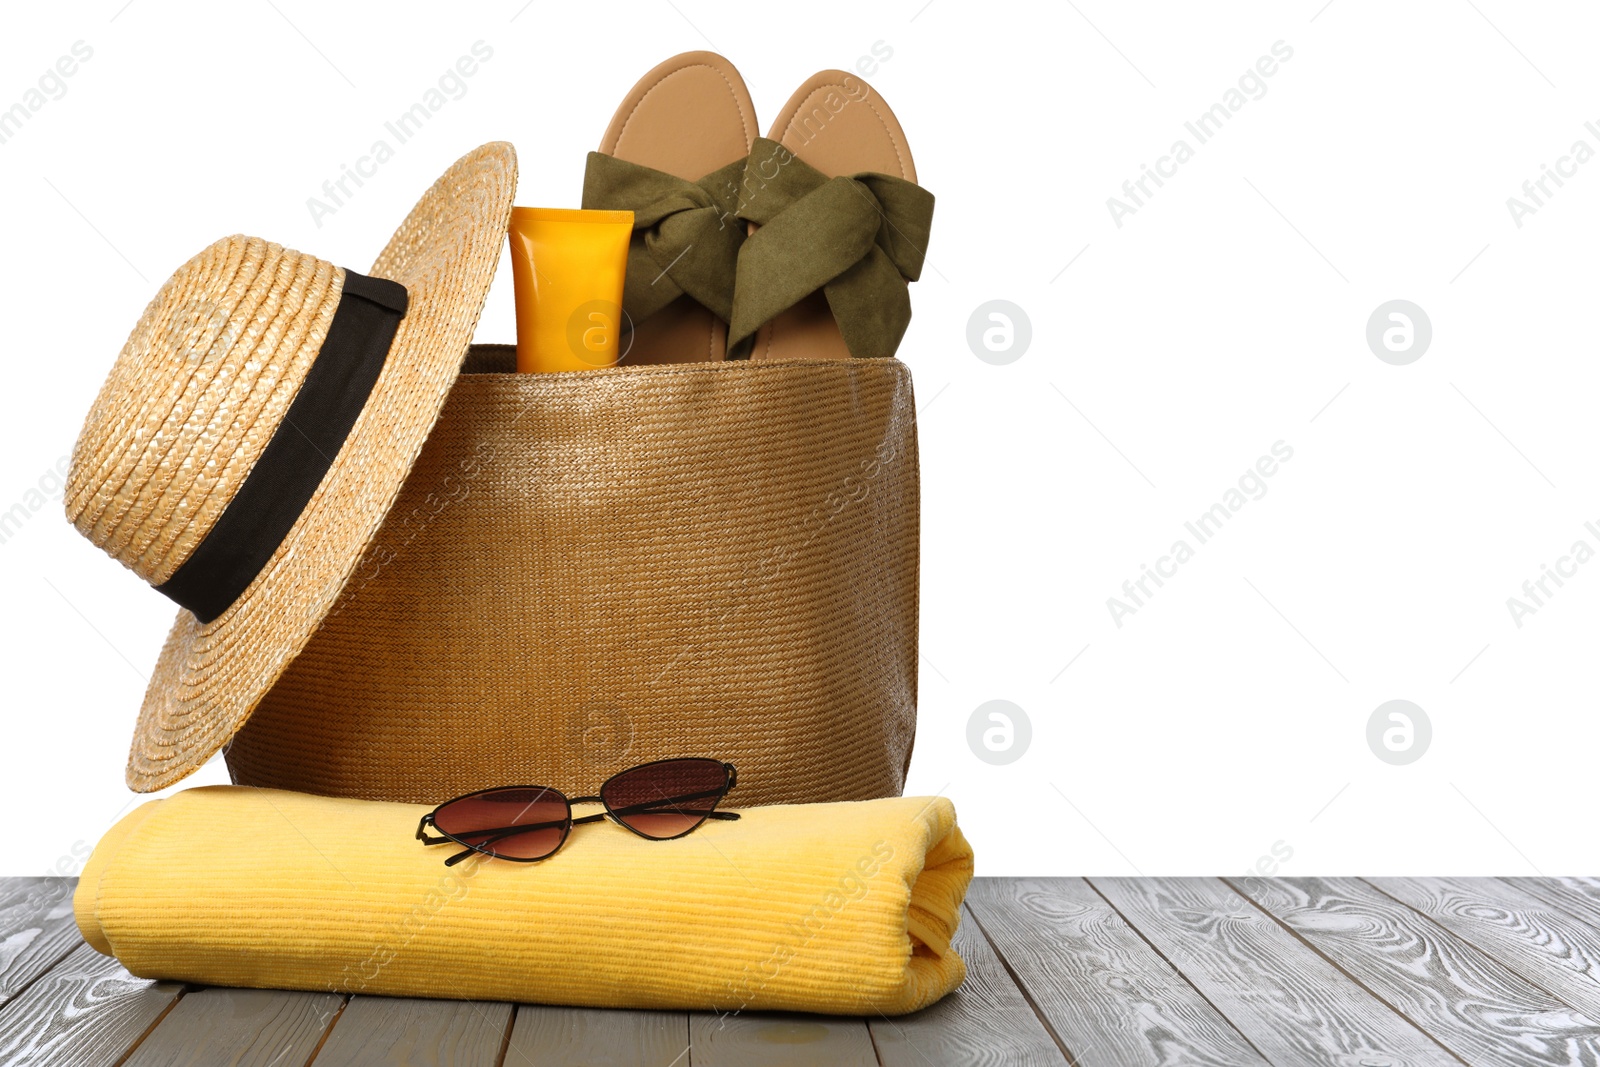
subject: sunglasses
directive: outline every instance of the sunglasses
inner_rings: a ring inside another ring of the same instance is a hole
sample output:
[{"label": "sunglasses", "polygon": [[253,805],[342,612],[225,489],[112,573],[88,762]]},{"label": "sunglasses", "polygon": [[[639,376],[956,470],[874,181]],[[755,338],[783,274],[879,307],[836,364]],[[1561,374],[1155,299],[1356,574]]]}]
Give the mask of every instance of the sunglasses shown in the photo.
[{"label": "sunglasses", "polygon": [[[716,811],[717,805],[737,783],[735,765],[704,758],[675,758],[646,763],[615,774],[601,786],[598,795],[569,798],[560,791],[544,786],[510,786],[477,791],[445,802],[421,818],[415,836],[426,845],[456,843],[465,849],[445,860],[450,867],[476,853],[518,862],[536,862],[560,850],[573,826],[609,818],[637,835],[652,840],[671,840],[685,836],[709,819],[738,820],[738,813]],[[604,812],[573,818],[573,803],[603,803]],[[430,826],[443,837],[431,837],[425,832]]]}]

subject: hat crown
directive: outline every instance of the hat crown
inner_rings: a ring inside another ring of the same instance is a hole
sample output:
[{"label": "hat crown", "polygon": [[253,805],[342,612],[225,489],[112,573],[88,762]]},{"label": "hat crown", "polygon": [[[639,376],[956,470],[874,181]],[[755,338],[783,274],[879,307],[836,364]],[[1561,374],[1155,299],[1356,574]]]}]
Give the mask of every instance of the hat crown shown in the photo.
[{"label": "hat crown", "polygon": [[152,300],[126,343],[89,414],[75,446],[65,497],[67,516],[88,539],[154,586],[169,578],[210,531],[272,437],[322,346],[340,299],[345,273],[329,262],[256,238],[233,236],[217,241],[179,268]]}]

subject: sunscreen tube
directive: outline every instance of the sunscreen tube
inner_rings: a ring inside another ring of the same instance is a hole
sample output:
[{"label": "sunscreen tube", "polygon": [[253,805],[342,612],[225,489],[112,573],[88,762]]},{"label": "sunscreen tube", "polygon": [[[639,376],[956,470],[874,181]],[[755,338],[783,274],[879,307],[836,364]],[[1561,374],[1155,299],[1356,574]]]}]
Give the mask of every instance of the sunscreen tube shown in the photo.
[{"label": "sunscreen tube", "polygon": [[621,304],[634,212],[513,207],[509,232],[515,292],[518,372],[576,371],[611,366],[617,362],[622,315]]}]

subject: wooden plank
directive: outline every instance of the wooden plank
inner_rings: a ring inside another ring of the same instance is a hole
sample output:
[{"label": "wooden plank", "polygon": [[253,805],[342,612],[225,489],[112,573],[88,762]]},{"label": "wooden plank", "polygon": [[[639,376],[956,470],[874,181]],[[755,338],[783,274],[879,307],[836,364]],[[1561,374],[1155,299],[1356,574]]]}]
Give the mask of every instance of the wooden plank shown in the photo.
[{"label": "wooden plank", "polygon": [[1384,878],[1367,880],[1382,891],[1426,915],[1535,985],[1593,1019],[1600,1020],[1600,932],[1516,887],[1498,879],[1436,878]]},{"label": "wooden plank", "polygon": [[1079,1067],[1155,1067],[1182,1063],[1187,1067],[1239,1067],[1265,1064],[1263,1057],[1087,884],[1079,879],[1006,879],[978,880],[968,896],[968,904],[1003,961],[1009,966]]},{"label": "wooden plank", "polygon": [[953,947],[967,965],[967,976],[961,988],[920,1012],[905,1016],[868,1018],[869,1029],[882,1067],[1017,1067],[1063,1067],[1068,1061],[1004,967],[970,915],[966,913],[953,939]]},{"label": "wooden plank", "polygon": [[282,1067],[309,1062],[325,1031],[333,1023],[345,999],[337,994],[254,989],[209,988],[184,995],[138,1046],[123,1067]]},{"label": "wooden plank", "polygon": [[505,1003],[385,997],[356,994],[345,1006],[316,1056],[315,1067],[497,1067],[513,1013],[513,1005]]},{"label": "wooden plank", "polygon": [[871,1037],[864,1019],[771,1012],[749,1012],[725,1015],[696,1013],[689,1016],[692,1052],[679,1067],[686,1067],[692,1061],[693,1067],[878,1067]]},{"label": "wooden plank", "polygon": [[81,1067],[86,1064],[115,1064],[182,994],[182,986],[132,977],[118,962],[80,943],[79,947],[34,982],[0,1012],[0,1064],[26,1064],[30,1067]]},{"label": "wooden plank", "polygon": [[1511,877],[1500,879],[1517,889],[1538,898],[1580,920],[1600,931],[1600,878],[1582,877],[1540,878],[1524,877]]},{"label": "wooden plank", "polygon": [[72,896],[77,879],[48,877],[0,879],[0,1005],[15,996],[82,942],[72,915]]},{"label": "wooden plank", "polygon": [[1458,1059],[1346,976],[1220,880],[1211,878],[1090,878],[1090,883],[1274,1064],[1392,1062],[1414,1067],[1460,1067]]},{"label": "wooden plank", "polygon": [[1545,1067],[1600,1063],[1600,1024],[1575,1011],[1435,923],[1357,879],[1349,878],[1244,879],[1234,884],[1375,994],[1385,1000],[1465,1061],[1503,1067]]},{"label": "wooden plank", "polygon": [[504,1067],[587,1067],[598,1064],[646,1067],[689,1067],[687,1014],[682,1012],[588,1009],[527,1005],[517,1005],[515,1022],[503,1061]]}]

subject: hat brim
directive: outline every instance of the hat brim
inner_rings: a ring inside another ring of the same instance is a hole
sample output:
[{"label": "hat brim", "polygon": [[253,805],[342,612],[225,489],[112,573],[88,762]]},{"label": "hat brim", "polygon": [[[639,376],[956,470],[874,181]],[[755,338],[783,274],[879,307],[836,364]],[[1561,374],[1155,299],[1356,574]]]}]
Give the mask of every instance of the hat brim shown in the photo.
[{"label": "hat brim", "polygon": [[516,156],[511,144],[494,141],[462,157],[422,196],[368,273],[406,285],[410,302],[371,396],[314,495],[279,548],[239,599],[212,622],[203,625],[188,611],[180,612],[152,673],[130,749],[126,780],[132,790],[148,793],[171,785],[197,770],[228,743],[334,607],[394,503],[460,371],[501,254],[517,183]]}]

